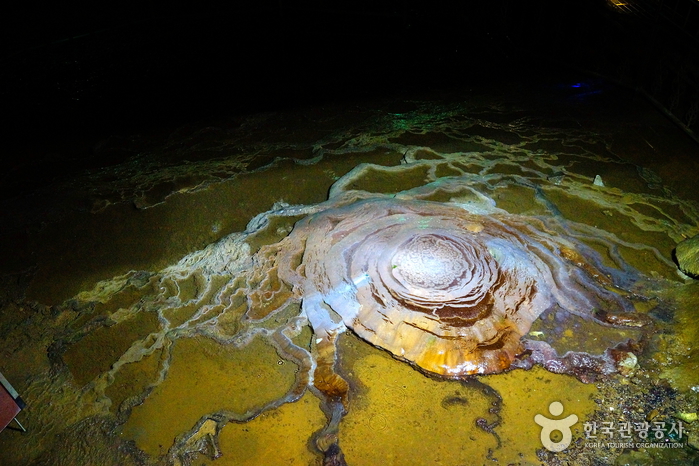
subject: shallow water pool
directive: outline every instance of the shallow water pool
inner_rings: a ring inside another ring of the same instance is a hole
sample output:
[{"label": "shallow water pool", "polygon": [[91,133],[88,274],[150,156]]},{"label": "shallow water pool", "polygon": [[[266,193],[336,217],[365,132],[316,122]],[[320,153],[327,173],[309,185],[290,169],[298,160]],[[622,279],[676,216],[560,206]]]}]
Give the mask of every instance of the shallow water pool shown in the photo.
[{"label": "shallow water pool", "polygon": [[[457,91],[258,115],[189,125],[141,143],[146,149],[118,165],[81,174],[62,185],[39,218],[24,212],[21,239],[3,279],[0,367],[29,405],[20,415],[29,432],[4,431],[0,436],[1,464],[211,464],[215,465],[332,464],[463,464],[653,464],[696,461],[699,438],[695,434],[699,392],[696,313],[699,303],[699,284],[678,272],[671,253],[677,243],[698,233],[699,203],[691,173],[697,173],[696,144],[638,97],[600,81],[590,80],[582,92],[577,79],[535,84],[515,83],[506,88]],[[588,253],[568,258],[588,278],[600,270],[629,268],[591,281],[633,303],[632,319],[600,324],[599,309],[578,309],[579,315],[556,308],[540,314],[523,336],[532,355],[543,341],[556,351],[557,362],[570,352],[602,358],[606,351],[624,344],[611,366],[588,370],[572,363],[561,369],[535,360],[499,373],[445,380],[368,343],[330,311],[326,317],[341,329],[328,347],[320,345],[322,325],[314,323],[297,291],[259,253],[289,237],[296,223],[342,195],[387,199],[419,198],[428,191],[430,202],[460,206],[475,215],[517,215],[556,238],[568,234]],[[535,415],[557,418],[549,408],[554,400],[563,404],[562,417],[577,415],[569,445],[560,453],[544,448]],[[316,368],[331,360],[330,372],[346,382],[346,391],[336,395],[319,384]],[[102,151],[125,150],[123,138],[103,142]]]}]

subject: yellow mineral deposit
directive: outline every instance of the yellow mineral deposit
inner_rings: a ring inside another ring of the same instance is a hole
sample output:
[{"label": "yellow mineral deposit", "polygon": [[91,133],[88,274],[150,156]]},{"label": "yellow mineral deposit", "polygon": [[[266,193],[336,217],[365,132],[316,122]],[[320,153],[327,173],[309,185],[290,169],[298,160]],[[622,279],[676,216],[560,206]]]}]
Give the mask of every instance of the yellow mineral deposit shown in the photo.
[{"label": "yellow mineral deposit", "polygon": [[[697,381],[697,283],[678,273],[671,252],[683,239],[696,235],[699,215],[694,203],[659,188],[660,177],[619,157],[607,158],[609,143],[600,135],[552,127],[539,134],[541,120],[495,106],[482,114],[465,104],[410,104],[414,116],[369,111],[364,122],[330,130],[298,129],[288,145],[258,141],[259,160],[218,161],[236,167],[236,177],[167,193],[167,171],[119,185],[96,213],[74,213],[34,234],[36,267],[26,303],[9,303],[2,315],[8,371],[25,389],[31,435],[25,445],[0,435],[0,464],[59,464],[58,459],[111,466],[136,464],[139,454],[161,464],[253,465],[316,464],[343,454],[349,465],[422,464],[540,464],[540,428],[533,420],[556,400],[579,418],[572,435],[582,438],[582,423],[603,409],[593,401],[604,387],[666,383],[687,400],[675,410],[678,419],[694,419]],[[620,392],[604,394],[610,404],[633,403]],[[672,405],[656,396],[653,409],[672,414]],[[590,182],[597,173],[605,186]]]}]

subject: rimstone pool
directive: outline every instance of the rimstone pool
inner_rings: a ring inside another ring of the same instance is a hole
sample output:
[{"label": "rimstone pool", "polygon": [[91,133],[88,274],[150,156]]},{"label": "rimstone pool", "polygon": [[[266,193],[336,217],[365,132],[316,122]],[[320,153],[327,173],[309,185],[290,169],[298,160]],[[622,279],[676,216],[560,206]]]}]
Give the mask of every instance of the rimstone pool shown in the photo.
[{"label": "rimstone pool", "polygon": [[[687,464],[697,459],[699,282],[679,272],[672,256],[676,244],[699,233],[697,144],[641,98],[602,81],[575,76],[557,81],[428,94],[258,114],[176,127],[164,136],[104,140],[96,151],[133,151],[125,162],[77,175],[61,185],[40,215],[20,210],[10,219],[19,239],[3,266],[0,323],[0,368],[29,405],[20,415],[29,432],[4,431],[0,436],[0,463],[6,465],[151,465],[413,464],[417,457],[422,464]],[[544,443],[538,415],[556,420],[575,415],[568,443],[562,428]]]}]

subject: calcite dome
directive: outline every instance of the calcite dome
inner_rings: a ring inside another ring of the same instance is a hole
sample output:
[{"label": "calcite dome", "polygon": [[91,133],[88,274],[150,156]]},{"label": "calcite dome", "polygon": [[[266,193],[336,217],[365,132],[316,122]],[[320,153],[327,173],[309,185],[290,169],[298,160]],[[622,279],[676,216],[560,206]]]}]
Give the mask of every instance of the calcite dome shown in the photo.
[{"label": "calcite dome", "polygon": [[[363,339],[428,372],[451,378],[500,372],[508,368],[522,350],[521,339],[540,314],[554,305],[569,308],[591,309],[609,293],[587,273],[565,258],[560,250],[570,250],[570,243],[536,229],[535,222],[506,214],[476,215],[456,205],[417,200],[375,198],[356,202],[310,215],[297,223],[292,232],[274,251],[280,278],[295,288],[303,301],[303,307],[317,334],[339,319]],[[585,277],[588,283],[583,287],[578,282]]]}]

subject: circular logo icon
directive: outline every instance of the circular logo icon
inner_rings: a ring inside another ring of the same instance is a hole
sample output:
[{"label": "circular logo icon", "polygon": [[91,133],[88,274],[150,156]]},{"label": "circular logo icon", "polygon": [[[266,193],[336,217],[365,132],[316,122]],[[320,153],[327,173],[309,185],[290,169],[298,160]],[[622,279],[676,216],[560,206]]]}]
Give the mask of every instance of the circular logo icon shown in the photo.
[{"label": "circular logo icon", "polygon": [[[568,447],[572,440],[572,432],[570,427],[578,422],[578,416],[573,414],[561,419],[551,419],[541,414],[537,414],[534,419],[536,423],[542,427],[540,438],[543,445],[547,450],[554,452],[558,452],[562,451]],[[550,404],[548,409],[550,414],[555,417],[560,416],[564,410],[562,403],[555,401]],[[559,431],[563,438],[558,442],[554,442],[551,438],[551,434],[555,431]]]}]

